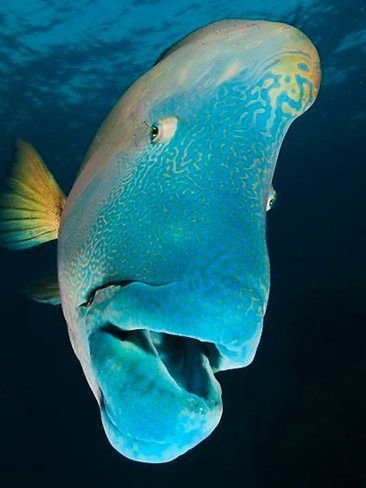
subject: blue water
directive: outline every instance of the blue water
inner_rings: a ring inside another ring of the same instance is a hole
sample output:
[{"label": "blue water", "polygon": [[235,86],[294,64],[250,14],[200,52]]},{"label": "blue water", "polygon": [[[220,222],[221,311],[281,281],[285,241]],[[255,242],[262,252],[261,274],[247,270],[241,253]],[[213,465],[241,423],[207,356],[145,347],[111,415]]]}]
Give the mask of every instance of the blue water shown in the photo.
[{"label": "blue water", "polygon": [[272,273],[272,288],[263,337],[254,363],[248,369],[224,373],[220,378],[224,393],[225,416],[217,430],[206,442],[170,465],[154,467],[131,463],[109,447],[99,421],[97,408],[69,344],[61,310],[31,302],[19,291],[28,281],[55,263],[55,244],[19,254],[1,251],[1,382],[0,389],[1,411],[0,485],[7,488],[33,484],[44,486],[178,486],[183,485],[266,487],[366,487],[364,463],[365,359],[365,259],[366,93],[366,0],[282,0],[146,1],[98,0],[91,1],[1,0],[0,5],[0,175],[2,180],[13,155],[15,138],[22,137],[35,145],[66,192],[70,189],[87,148],[100,123],[126,88],[150,67],[166,48],[199,26],[224,18],[247,18],[285,21],[303,30],[318,48],[323,64],[323,83],[316,105],[290,128],[281,152],[274,183],[279,198],[268,219],[268,240]]}]

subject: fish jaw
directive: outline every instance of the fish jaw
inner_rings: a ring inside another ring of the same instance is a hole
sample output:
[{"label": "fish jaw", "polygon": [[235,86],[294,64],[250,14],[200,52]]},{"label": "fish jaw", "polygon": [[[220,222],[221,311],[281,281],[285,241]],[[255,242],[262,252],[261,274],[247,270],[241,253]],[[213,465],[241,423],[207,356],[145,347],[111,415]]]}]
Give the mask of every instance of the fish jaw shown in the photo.
[{"label": "fish jaw", "polygon": [[[217,311],[209,305],[218,301],[210,289],[205,301],[197,291],[186,292],[192,287],[191,283],[173,283],[165,285],[152,285],[136,282],[127,282],[120,285],[110,285],[95,292],[91,303],[83,306],[84,320],[88,338],[91,367],[100,391],[100,408],[103,425],[109,441],[120,453],[133,460],[151,463],[161,463],[171,461],[203,441],[218,426],[222,413],[221,387],[213,374],[218,371],[245,366],[251,362],[255,354],[260,338],[265,305],[253,290],[244,292],[249,297],[240,304],[248,309],[243,321],[241,306],[237,308],[237,316],[226,317],[233,323],[219,326],[222,321],[222,305],[222,301],[217,302]],[[233,287],[231,296],[244,294]],[[230,302],[230,296],[224,296],[222,300]],[[227,310],[234,307],[229,303]]]},{"label": "fish jaw", "polygon": [[171,461],[199,443],[209,435],[220,421],[222,411],[221,388],[214,376],[209,360],[200,344],[191,341],[177,347],[174,353],[162,344],[162,339],[147,331],[134,331],[125,335],[109,327],[96,329],[89,338],[89,342],[92,364],[101,393],[100,411],[105,432],[112,446],[120,453],[133,460],[150,463],[161,463]]}]

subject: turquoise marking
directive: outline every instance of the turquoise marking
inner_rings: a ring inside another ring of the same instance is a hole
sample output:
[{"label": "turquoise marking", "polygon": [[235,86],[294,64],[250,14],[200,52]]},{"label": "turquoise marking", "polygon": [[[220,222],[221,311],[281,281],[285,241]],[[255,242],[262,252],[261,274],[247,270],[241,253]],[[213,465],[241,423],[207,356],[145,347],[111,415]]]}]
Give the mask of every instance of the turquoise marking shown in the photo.
[{"label": "turquoise marking", "polygon": [[308,65],[304,63],[300,63],[298,66],[301,71],[303,71],[308,72],[309,70],[309,69]]}]

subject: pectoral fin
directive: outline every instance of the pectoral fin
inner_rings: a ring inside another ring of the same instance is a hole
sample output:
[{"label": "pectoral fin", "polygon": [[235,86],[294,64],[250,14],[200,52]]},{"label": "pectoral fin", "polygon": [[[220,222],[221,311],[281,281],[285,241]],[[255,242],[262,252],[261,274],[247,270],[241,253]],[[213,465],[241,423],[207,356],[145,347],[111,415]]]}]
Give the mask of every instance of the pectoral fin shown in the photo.
[{"label": "pectoral fin", "polygon": [[59,229],[62,210],[66,199],[62,191],[37,152],[31,145],[20,140],[17,144],[18,150],[16,160],[11,169],[7,182],[8,190],[0,198],[0,244],[10,249],[23,249],[35,246],[51,240],[57,239]]},{"label": "pectoral fin", "polygon": [[44,277],[36,283],[34,283],[29,286],[24,290],[26,294],[36,301],[53,305],[60,305],[61,301],[58,280],[56,275]]}]

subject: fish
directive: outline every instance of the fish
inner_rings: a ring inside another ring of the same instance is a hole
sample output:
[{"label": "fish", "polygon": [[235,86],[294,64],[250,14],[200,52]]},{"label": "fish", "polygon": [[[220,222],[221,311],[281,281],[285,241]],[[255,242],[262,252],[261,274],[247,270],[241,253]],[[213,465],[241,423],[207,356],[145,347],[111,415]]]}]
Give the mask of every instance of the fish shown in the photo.
[{"label": "fish", "polygon": [[291,123],[312,106],[320,90],[321,70],[317,49],[305,34],[288,24],[263,20],[221,20],[198,29],[166,50],[154,65],[127,89],[95,135],[69,195],[65,196],[38,153],[28,142],[19,141],[17,155],[0,202],[0,243],[11,250],[24,249],[57,239],[57,274],[32,288],[32,296],[38,301],[62,306],[72,346],[99,407],[101,419],[109,443],[120,453],[131,460],[148,463],[168,463],[198,445],[213,432],[222,417],[222,390],[215,373],[251,365],[260,341],[269,294],[270,270],[266,239],[266,219],[275,197],[272,180],[281,145]]}]

